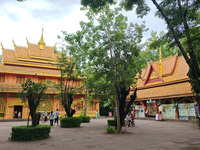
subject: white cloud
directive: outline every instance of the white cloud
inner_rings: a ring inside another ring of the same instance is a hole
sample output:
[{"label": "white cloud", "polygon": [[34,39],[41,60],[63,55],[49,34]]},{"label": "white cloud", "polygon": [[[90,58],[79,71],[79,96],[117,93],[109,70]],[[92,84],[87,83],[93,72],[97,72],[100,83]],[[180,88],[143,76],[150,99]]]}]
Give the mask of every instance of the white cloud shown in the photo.
[{"label": "white cloud", "polygon": [[[9,0],[3,1],[0,0],[0,18],[1,22],[0,35],[0,42],[2,42],[5,48],[14,49],[12,41],[14,39],[16,45],[26,46],[26,36],[30,43],[37,43],[40,39],[42,31],[42,25],[44,28],[44,39],[47,45],[53,46],[58,40],[56,35],[62,35],[61,31],[66,31],[69,33],[74,33],[80,29],[79,21],[87,21],[87,17],[86,17],[84,12],[80,11],[80,0],[71,1],[67,0],[58,0],[60,1],[54,0],[28,0],[24,2],[17,2],[13,0]],[[146,24],[151,30],[155,30],[160,31],[165,29],[164,22],[159,20],[154,17],[154,13],[149,15],[145,18],[141,20],[142,19],[137,19],[137,18],[133,11],[131,12],[126,12],[125,15],[128,15],[130,21],[135,22],[133,23],[140,22],[146,19]],[[143,35],[147,38],[150,34],[150,32]],[[2,53],[0,45],[0,54]]]}]

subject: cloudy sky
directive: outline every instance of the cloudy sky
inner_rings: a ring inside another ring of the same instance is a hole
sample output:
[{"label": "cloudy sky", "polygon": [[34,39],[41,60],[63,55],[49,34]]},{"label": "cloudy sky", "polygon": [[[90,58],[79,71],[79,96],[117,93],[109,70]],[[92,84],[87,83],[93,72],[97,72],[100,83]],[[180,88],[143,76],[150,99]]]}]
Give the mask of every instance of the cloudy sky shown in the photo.
[{"label": "cloudy sky", "polygon": [[[56,35],[62,35],[60,31],[66,31],[69,33],[74,33],[80,29],[79,22],[82,21],[87,21],[87,19],[84,12],[80,11],[80,0],[27,0],[24,2],[18,2],[15,0],[0,0],[0,18],[1,22],[0,29],[0,40],[5,48],[14,49],[12,41],[13,39],[17,45],[22,46],[26,46],[26,36],[30,43],[37,43],[40,39],[42,31],[42,26],[44,29],[44,38],[46,45],[53,46],[57,42],[59,42]],[[152,30],[159,32],[166,30],[166,26],[163,20],[161,20],[154,16],[155,8],[150,2],[152,9],[151,13],[147,16],[142,19],[137,19],[137,17],[134,13],[134,11],[124,13],[129,17],[129,21],[134,22],[140,23],[144,20],[146,21],[146,25],[150,30],[144,34],[144,38],[149,37]],[[2,54],[1,45],[0,47],[0,55]]]}]

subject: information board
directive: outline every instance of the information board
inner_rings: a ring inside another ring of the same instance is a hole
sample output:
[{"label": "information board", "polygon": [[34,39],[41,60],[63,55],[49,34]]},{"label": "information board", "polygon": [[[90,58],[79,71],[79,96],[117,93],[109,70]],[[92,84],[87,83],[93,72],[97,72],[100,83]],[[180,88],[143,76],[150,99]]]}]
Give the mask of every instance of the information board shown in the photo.
[{"label": "information board", "polygon": [[181,119],[185,119],[183,120],[188,119],[188,116],[190,118],[195,116],[195,108],[194,107],[195,103],[185,103],[183,104],[178,104],[179,110],[179,118]]}]

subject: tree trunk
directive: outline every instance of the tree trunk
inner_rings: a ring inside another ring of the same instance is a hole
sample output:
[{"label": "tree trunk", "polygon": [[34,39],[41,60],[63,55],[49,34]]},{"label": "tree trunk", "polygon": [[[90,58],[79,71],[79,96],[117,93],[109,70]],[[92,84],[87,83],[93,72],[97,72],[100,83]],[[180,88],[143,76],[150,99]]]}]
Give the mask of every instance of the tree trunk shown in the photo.
[{"label": "tree trunk", "polygon": [[32,108],[31,110],[30,108],[30,111],[32,119],[32,126],[35,127],[38,125],[38,117],[36,113],[36,108]]},{"label": "tree trunk", "polygon": [[84,111],[84,115],[86,115],[87,109],[87,93],[88,83],[86,79],[86,84],[85,95],[84,99],[85,103]]}]

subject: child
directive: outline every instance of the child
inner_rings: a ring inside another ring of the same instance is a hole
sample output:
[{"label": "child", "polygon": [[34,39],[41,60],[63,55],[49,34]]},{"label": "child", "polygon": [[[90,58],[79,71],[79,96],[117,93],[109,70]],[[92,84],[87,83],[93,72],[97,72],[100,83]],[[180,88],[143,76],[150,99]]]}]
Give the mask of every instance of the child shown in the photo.
[{"label": "child", "polygon": [[50,116],[50,125],[53,126],[54,115],[52,110],[49,116]]},{"label": "child", "polygon": [[96,110],[96,120],[98,117],[98,110]]}]

